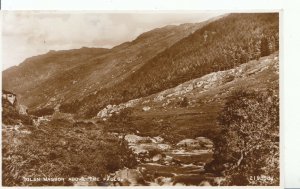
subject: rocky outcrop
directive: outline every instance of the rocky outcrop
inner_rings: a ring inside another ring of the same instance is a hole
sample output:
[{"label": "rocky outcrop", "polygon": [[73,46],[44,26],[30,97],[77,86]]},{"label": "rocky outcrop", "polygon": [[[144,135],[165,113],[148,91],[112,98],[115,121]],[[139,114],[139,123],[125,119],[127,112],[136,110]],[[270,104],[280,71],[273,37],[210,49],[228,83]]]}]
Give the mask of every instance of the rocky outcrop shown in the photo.
[{"label": "rocky outcrop", "polygon": [[195,139],[185,139],[177,143],[177,147],[178,146],[182,148],[204,148],[202,147],[209,148],[213,148],[213,142],[209,139],[205,137],[198,137]]},{"label": "rocky outcrop", "polygon": [[125,103],[122,103],[118,105],[107,105],[105,108],[98,112],[97,117],[101,118],[105,119],[103,118],[111,117],[113,113],[118,113],[122,110],[126,108],[133,107],[141,100],[139,99],[133,99],[135,100],[131,100]]},{"label": "rocky outcrop", "polygon": [[[175,102],[182,101],[183,98],[189,95],[194,97],[194,94],[201,94],[223,86],[232,82],[236,82],[240,79],[249,77],[253,75],[258,74],[262,72],[267,69],[273,70],[274,72],[278,74],[279,67],[279,63],[278,54],[274,53],[268,57],[258,60],[251,61],[229,70],[214,72],[203,76],[199,78],[188,81],[177,86],[149,96],[143,98],[131,100],[125,103],[117,105],[109,105],[98,113],[98,117],[103,118],[111,116],[115,112],[117,113],[121,110],[128,107],[137,107],[143,111],[143,112],[147,112],[151,110],[155,110],[156,107],[166,107]],[[190,103],[187,104],[190,106]]]},{"label": "rocky outcrop", "polygon": [[127,135],[123,138],[128,142],[130,148],[132,149],[134,153],[143,158],[146,156],[149,158],[153,158],[148,156],[152,151],[161,152],[165,151],[171,148],[172,147],[168,144],[163,143],[163,138],[159,137],[159,136],[151,138],[152,137],[142,137],[137,135],[131,134]]}]

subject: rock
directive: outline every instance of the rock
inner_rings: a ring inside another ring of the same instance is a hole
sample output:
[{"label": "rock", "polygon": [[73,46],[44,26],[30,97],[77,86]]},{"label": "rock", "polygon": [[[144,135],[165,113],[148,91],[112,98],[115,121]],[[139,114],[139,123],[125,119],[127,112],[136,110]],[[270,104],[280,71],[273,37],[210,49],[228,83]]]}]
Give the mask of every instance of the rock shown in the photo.
[{"label": "rock", "polygon": [[177,146],[184,147],[200,147],[200,144],[198,140],[194,139],[185,139],[176,144]]},{"label": "rock", "polygon": [[152,161],[156,162],[161,160],[163,157],[161,154],[158,154],[152,157]]},{"label": "rock", "polygon": [[173,159],[172,157],[167,155],[164,159],[166,163],[167,162],[170,163],[174,160]]},{"label": "rock", "polygon": [[149,106],[145,106],[144,108],[143,106],[143,111],[149,111],[151,108]]},{"label": "rock", "polygon": [[19,105],[19,114],[23,115],[27,115],[27,107],[23,105]]},{"label": "rock", "polygon": [[167,150],[171,148],[171,146],[167,144],[157,144],[158,149],[162,150],[163,151]]},{"label": "rock", "polygon": [[164,141],[164,139],[162,137],[158,136],[157,137],[153,137],[155,143],[160,143]]},{"label": "rock", "polygon": [[120,180],[121,185],[123,186],[130,185],[128,186],[139,185],[145,185],[145,182],[142,175],[140,171],[135,169],[124,169],[116,172],[114,178],[117,178],[115,179]]},{"label": "rock", "polygon": [[147,154],[150,152],[148,150],[144,148],[139,145],[135,146],[131,146],[128,148],[132,149],[133,152],[138,155]]},{"label": "rock", "polygon": [[150,100],[146,100],[141,103],[144,104],[151,102],[150,101]]},{"label": "rock", "polygon": [[156,183],[161,186],[169,186],[173,184],[172,181],[173,183],[173,179],[169,177],[157,177],[159,178],[155,178],[155,183]]},{"label": "rock", "polygon": [[141,137],[137,135],[131,134],[129,134],[125,136],[125,140],[130,143],[136,143],[141,140],[142,140],[143,137]]},{"label": "rock", "polygon": [[154,102],[158,102],[163,100],[165,97],[163,95],[159,95],[153,99]]},{"label": "rock", "polygon": [[129,134],[125,136],[125,140],[129,143],[147,143],[151,142],[151,138],[149,137],[142,137],[137,135],[131,134]]},{"label": "rock", "polygon": [[135,100],[131,100],[125,103],[122,103],[118,105],[107,105],[106,108],[105,108],[98,112],[97,117],[99,117],[103,118],[111,116],[114,113],[118,113],[122,110],[126,108],[135,106],[140,100],[141,99],[133,99]]},{"label": "rock", "polygon": [[201,186],[211,186],[211,184],[207,181],[203,181],[198,185]]},{"label": "rock", "polygon": [[223,177],[217,177],[215,178],[214,178],[213,182],[218,186],[222,185],[222,181],[223,182],[227,180]]},{"label": "rock", "polygon": [[98,111],[97,117],[102,117],[100,118],[107,117],[108,113],[108,109],[106,108],[102,109],[99,113]]},{"label": "rock", "polygon": [[185,89],[185,92],[189,92],[193,90],[193,84],[189,84]]}]

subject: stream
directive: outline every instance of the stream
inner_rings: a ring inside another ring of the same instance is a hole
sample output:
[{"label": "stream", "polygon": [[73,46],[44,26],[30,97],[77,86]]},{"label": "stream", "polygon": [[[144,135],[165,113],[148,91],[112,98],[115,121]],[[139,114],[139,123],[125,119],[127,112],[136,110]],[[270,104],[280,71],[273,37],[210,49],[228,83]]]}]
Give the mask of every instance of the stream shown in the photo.
[{"label": "stream", "polygon": [[132,134],[128,134],[124,138],[137,157],[138,165],[136,169],[127,169],[127,168],[117,171],[109,176],[119,181],[111,183],[111,185],[134,186],[159,186],[182,185],[205,186],[213,184],[211,183],[217,184],[219,178],[209,173],[205,173],[204,165],[212,160],[213,152],[213,142],[205,137],[198,137],[194,139],[185,139],[174,145],[172,145],[167,142],[166,143],[162,137],[143,137]]}]

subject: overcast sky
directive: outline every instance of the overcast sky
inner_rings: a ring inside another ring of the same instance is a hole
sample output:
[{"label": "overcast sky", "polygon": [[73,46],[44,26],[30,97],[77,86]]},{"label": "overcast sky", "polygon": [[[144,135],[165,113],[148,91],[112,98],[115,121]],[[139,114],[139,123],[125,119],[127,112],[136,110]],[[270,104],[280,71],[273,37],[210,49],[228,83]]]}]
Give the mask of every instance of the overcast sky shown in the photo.
[{"label": "overcast sky", "polygon": [[2,14],[2,57],[3,63],[2,68],[6,69],[11,66],[20,64],[25,59],[32,56],[45,53],[51,50],[60,50],[80,48],[84,46],[87,47],[103,47],[110,48],[121,43],[135,39],[139,35],[144,32],[159,27],[172,24],[193,23],[200,22],[221,14],[223,13],[202,12],[202,13],[196,12],[187,14],[185,13],[112,13],[86,12],[63,12],[13,11],[4,11]]}]

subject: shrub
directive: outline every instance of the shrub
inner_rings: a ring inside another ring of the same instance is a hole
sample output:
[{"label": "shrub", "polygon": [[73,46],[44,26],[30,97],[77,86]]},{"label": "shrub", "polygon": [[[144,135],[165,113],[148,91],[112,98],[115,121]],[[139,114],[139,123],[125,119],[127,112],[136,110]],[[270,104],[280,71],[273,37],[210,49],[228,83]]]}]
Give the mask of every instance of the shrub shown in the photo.
[{"label": "shrub", "polygon": [[182,107],[187,107],[189,105],[188,98],[186,97],[182,98],[184,99],[178,104]]},{"label": "shrub", "polygon": [[[270,90],[258,93],[253,91],[249,92],[239,90],[234,92],[230,98],[226,103],[224,108],[219,116],[219,122],[222,128],[222,130],[219,138],[215,139],[216,150],[214,156],[214,161],[207,165],[206,169],[221,174],[226,177],[225,185],[279,185],[279,104],[278,91],[272,91]],[[258,180],[256,176],[260,177],[271,178],[272,180],[265,179]]]},{"label": "shrub", "polygon": [[[109,173],[125,167],[131,168],[136,165],[135,157],[131,150],[127,147],[126,141],[117,138],[109,135],[102,132],[101,126],[95,125],[89,129],[81,129],[81,132],[76,132],[80,127],[74,127],[72,123],[62,119],[58,120],[53,120],[38,128],[32,127],[26,127],[31,130],[31,134],[22,135],[9,130],[3,133],[3,173],[2,178],[4,186],[28,186],[32,185],[36,186],[53,185],[73,185],[69,182],[24,182],[22,177],[61,177],[66,178],[73,177],[92,176],[102,178]],[[91,123],[87,123],[89,126]]]},{"label": "shrub", "polygon": [[29,114],[32,115],[40,117],[43,116],[52,115],[54,113],[54,109],[52,108],[42,108],[40,109],[29,111]]}]

